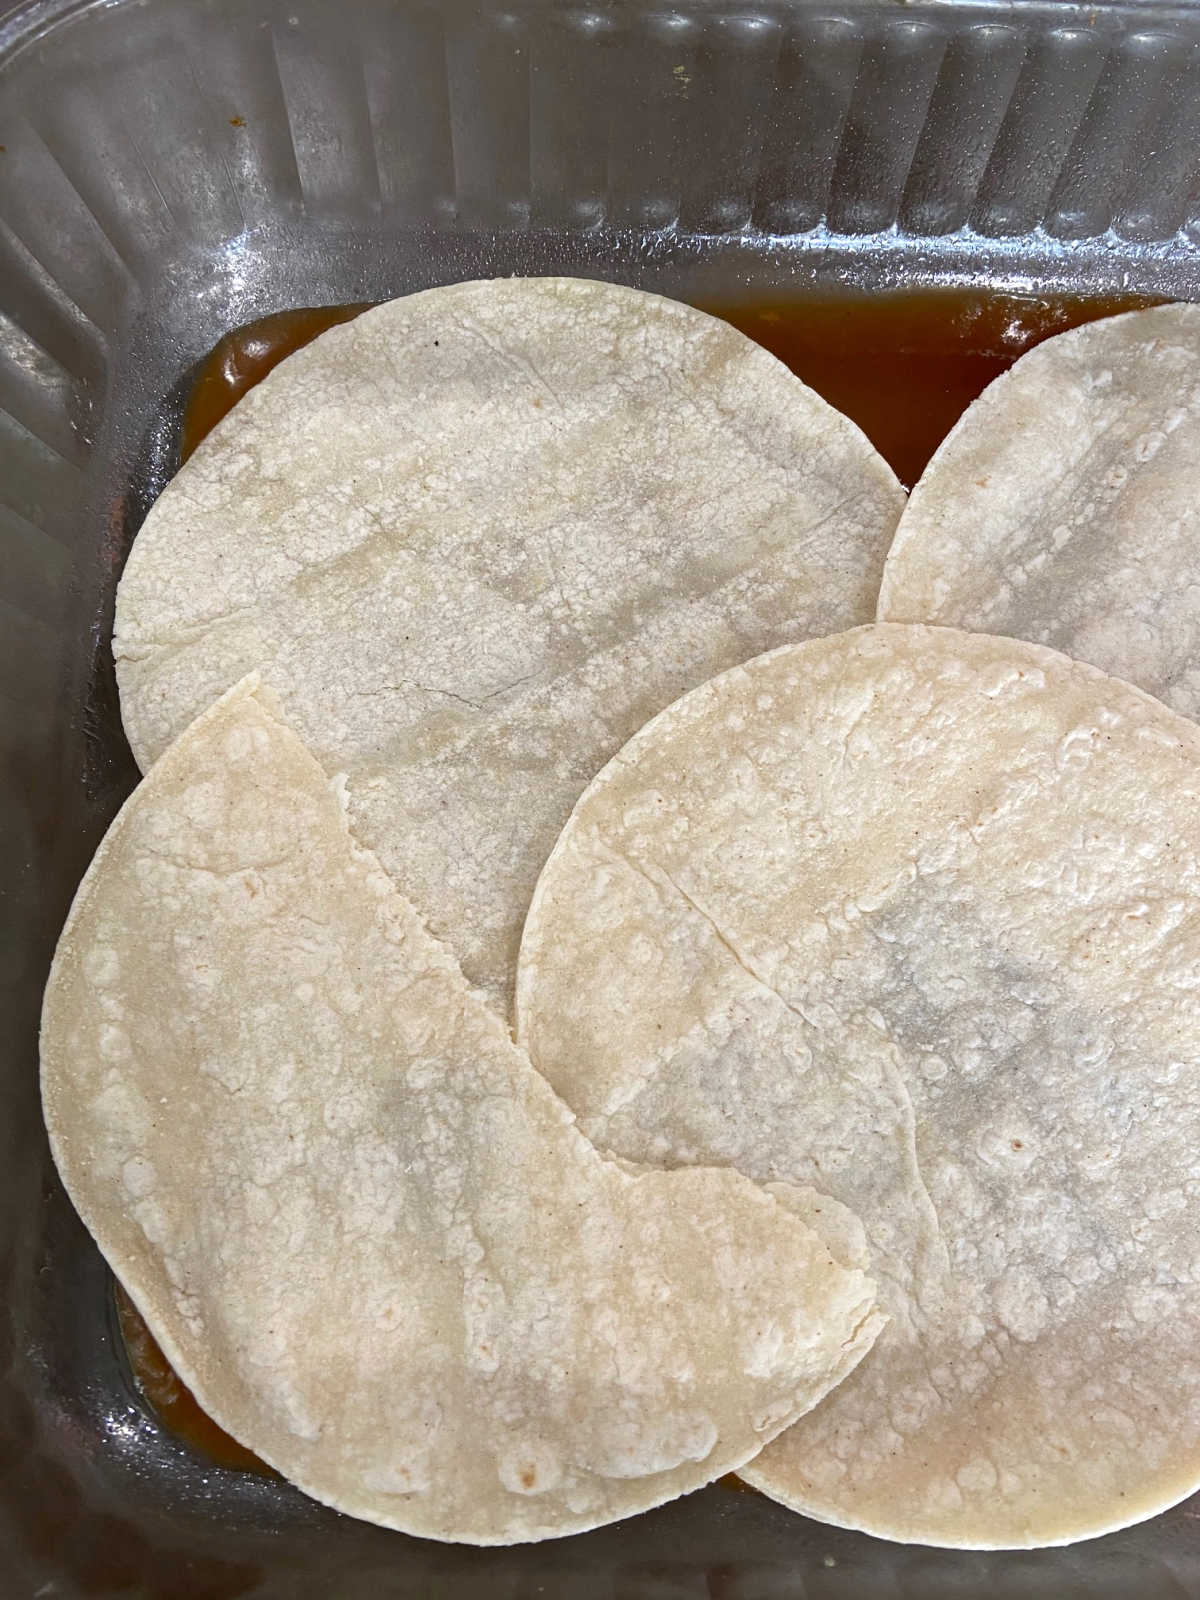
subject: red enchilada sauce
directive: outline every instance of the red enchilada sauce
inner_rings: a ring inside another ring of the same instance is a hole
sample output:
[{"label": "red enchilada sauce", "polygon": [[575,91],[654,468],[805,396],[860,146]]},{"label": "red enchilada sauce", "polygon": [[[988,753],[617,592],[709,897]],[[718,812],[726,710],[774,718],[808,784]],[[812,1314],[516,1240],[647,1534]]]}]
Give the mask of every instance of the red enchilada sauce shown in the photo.
[{"label": "red enchilada sauce", "polygon": [[[1021,297],[969,291],[930,290],[877,296],[755,300],[738,303],[702,303],[701,308],[727,320],[776,355],[803,380],[861,427],[909,488],[966,406],[1022,353],[1048,336],[1088,321],[1158,303],[1146,297],[1097,298]],[[367,307],[357,305],[293,310],[273,314],[227,334],[199,366],[183,420],[180,443],[182,462],[247,392],[281,361],[335,324],[351,320]],[[130,1300],[117,1288],[118,1315],[136,1385],[167,1429],[216,1464],[244,1470],[271,1470],[210,1420],[171,1368]],[[741,1481],[731,1476],[721,1481],[740,1490]]]}]

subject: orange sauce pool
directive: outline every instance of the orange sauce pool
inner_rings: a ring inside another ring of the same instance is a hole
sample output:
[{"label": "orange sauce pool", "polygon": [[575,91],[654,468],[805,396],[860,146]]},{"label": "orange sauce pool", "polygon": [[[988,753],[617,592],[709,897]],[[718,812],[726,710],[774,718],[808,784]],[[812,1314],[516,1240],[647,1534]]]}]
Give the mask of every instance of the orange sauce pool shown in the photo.
[{"label": "orange sauce pool", "polygon": [[[923,290],[876,296],[839,296],[701,303],[701,308],[726,320],[773,353],[809,385],[861,427],[908,487],[916,481],[931,455],[969,403],[1022,353],[1047,337],[1084,322],[1157,303],[1153,298],[1131,296],[1099,298],[1027,297],[961,290]],[[198,367],[184,418],[179,448],[183,461],[241,397],[281,361],[332,326],[352,319],[369,307],[360,305],[283,310],[228,333]]]},{"label": "orange sauce pool", "polygon": [[[1148,297],[1091,298],[1025,297],[961,290],[924,290],[869,297],[851,296],[702,303],[702,309],[727,320],[776,355],[803,380],[861,427],[909,488],[968,404],[1021,354],[1048,336],[1088,321],[1157,303]],[[181,428],[180,459],[184,460],[240,399],[277,364],[329,328],[361,314],[364,304],[281,311],[227,333],[198,367]],[[171,1368],[130,1300],[117,1288],[118,1316],[136,1386],[166,1427],[202,1455],[223,1466],[267,1473],[271,1470],[211,1421]],[[752,1493],[732,1474],[720,1480],[724,1486]]]},{"label": "orange sauce pool", "polygon": [[976,291],[925,290],[884,296],[703,306],[766,347],[823,397],[858,424],[909,489],[967,406],[1023,353],[1050,336],[1091,320],[1160,303],[1149,297],[1089,298],[1021,297]]},{"label": "orange sauce pool", "polygon": [[272,314],[228,332],[199,365],[187,403],[180,436],[180,459],[181,463],[250,389],[263,379],[281,361],[335,325],[349,321],[369,307],[363,304],[290,310]]},{"label": "orange sauce pool", "polygon": [[114,1287],[118,1323],[137,1389],[165,1427],[199,1453],[220,1466],[270,1475],[273,1470],[210,1419],[174,1371],[132,1302],[118,1283]]}]

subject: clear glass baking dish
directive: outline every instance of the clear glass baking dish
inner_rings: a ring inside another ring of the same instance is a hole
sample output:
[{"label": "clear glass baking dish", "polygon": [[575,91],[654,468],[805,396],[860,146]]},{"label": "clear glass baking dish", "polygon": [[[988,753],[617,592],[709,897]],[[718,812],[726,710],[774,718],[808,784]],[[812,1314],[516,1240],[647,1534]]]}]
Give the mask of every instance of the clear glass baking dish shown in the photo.
[{"label": "clear glass baking dish", "polygon": [[1185,1505],[1151,1523],[1064,1551],[976,1554],[898,1547],[807,1522],[757,1496],[715,1487],[625,1525],[535,1547],[483,1552],[416,1541],[329,1513],[277,1480],[221,1468],[165,1431],[137,1397],[117,1332],[108,1275],[53,1176],[37,1107],[36,1022],[52,944],[89,853],[136,776],[120,730],[107,644],[116,576],[142,514],[174,466],[189,371],[225,331],[279,308],[377,300],[458,277],[560,271],[610,277],[699,301],[769,300],[969,285],[1019,293],[1200,298],[1200,11],[1189,5],[993,3],[982,0],[652,4],[610,0],[41,0],[0,14],[0,1296],[0,1596],[321,1597],[793,1600],[966,1596],[1200,1595],[1200,1506]]}]

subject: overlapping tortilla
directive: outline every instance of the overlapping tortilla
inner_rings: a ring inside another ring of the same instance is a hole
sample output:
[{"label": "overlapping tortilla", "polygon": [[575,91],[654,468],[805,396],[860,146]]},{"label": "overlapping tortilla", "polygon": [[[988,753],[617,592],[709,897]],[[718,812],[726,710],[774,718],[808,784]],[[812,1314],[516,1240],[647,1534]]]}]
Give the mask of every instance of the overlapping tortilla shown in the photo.
[{"label": "overlapping tortilla", "polygon": [[772,652],[688,694],[631,740],[582,797],[541,877],[526,929],[518,985],[519,1036],[595,1142],[632,1160],[678,1166],[719,1161],[756,1178],[821,1186],[863,1218],[889,1324],[864,1364],[823,1405],[765,1450],[744,1476],[785,1503],[830,1521],[902,1540],[989,1548],[1062,1543],[1148,1517],[1200,1485],[1200,730],[1136,689],[1037,645],[949,630],[883,625]]},{"label": "overlapping tortilla", "polygon": [[753,342],[715,318],[653,295],[587,280],[508,280],[455,285],[391,302],[325,334],[275,369],[202,444],[152,509],[133,547],[118,595],[114,645],[125,726],[142,770],[226,687],[256,668],[281,696],[289,719],[326,769],[342,771],[356,833],[507,1016],[521,924],[538,872],[577,796],[599,767],[649,716],[711,674],[778,643],[870,620],[904,491],[863,435]]},{"label": "overlapping tortilla", "polygon": [[631,1175],[598,1156],[494,1014],[347,828],[343,795],[282,720],[274,697],[251,682],[233,689],[162,757],[111,828],[78,894],[54,962],[42,1024],[43,1100],[55,1158],[75,1204],[178,1372],[219,1424],[315,1497],[358,1516],[427,1536],[488,1544],[558,1536],[652,1507],[741,1464],[857,1364],[882,1324],[865,1273],[841,1266],[801,1217],[813,1199],[784,1193],[784,1204],[728,1171]]},{"label": "overlapping tortilla", "polygon": [[911,496],[886,565],[878,607],[880,620],[946,624],[1045,643],[1135,683],[1187,716],[1200,715],[1200,305],[1176,304],[1124,314],[1057,335],[1025,355],[971,406],[941,446]]}]

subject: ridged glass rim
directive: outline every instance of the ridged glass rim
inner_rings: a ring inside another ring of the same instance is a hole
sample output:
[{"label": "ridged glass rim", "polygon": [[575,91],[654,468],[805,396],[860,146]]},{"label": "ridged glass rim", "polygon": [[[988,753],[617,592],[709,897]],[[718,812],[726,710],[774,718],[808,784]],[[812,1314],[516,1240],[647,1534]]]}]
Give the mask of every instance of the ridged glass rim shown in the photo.
[{"label": "ridged glass rim", "polygon": [[[595,0],[596,9],[607,14],[672,13],[683,15],[786,15],[818,11],[839,12],[872,11],[910,18],[923,15],[995,18],[999,12],[1018,21],[1023,17],[1057,18],[1063,26],[1088,26],[1098,16],[1124,18],[1136,32],[1173,24],[1200,24],[1200,0],[1020,0],[914,0],[898,6],[895,0],[763,0],[681,0],[677,5],[658,0]],[[0,71],[5,70],[20,52],[46,38],[60,27],[94,11],[121,9],[137,0],[18,0],[11,6],[0,0]],[[516,0],[515,9],[526,12],[589,9],[588,0]],[[462,0],[431,0],[432,5],[450,14],[463,7]],[[479,9],[508,9],[514,0],[475,0]]]}]

